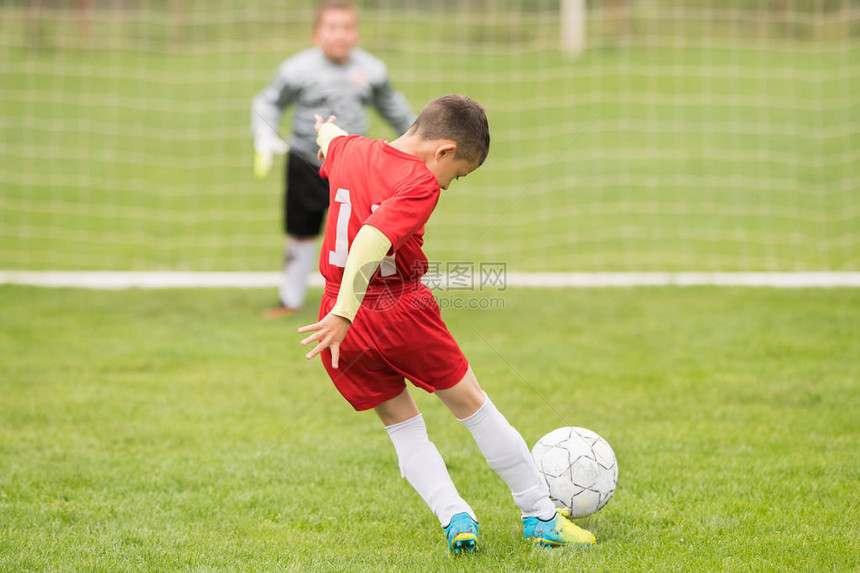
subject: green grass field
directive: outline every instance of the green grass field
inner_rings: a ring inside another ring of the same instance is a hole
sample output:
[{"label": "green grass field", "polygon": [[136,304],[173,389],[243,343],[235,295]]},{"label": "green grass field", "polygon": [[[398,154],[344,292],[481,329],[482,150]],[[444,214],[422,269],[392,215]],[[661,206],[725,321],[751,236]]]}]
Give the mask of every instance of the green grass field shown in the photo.
[{"label": "green grass field", "polygon": [[[620,487],[606,509],[579,523],[597,533],[596,547],[543,551],[524,544],[517,512],[503,483],[488,469],[465,429],[430,395],[414,393],[457,485],[481,518],[482,552],[468,560],[449,560],[438,523],[400,475],[389,439],[372,413],[357,414],[339,397],[319,364],[305,362],[295,327],[315,320],[319,291],[296,319],[265,323],[260,311],[275,301],[275,290],[91,291],[0,286],[0,571],[809,571],[860,571],[860,290],[668,288],[502,291],[503,308],[443,313],[486,390],[530,444],[555,427],[589,427],[607,438],[620,460]],[[486,105],[493,139],[488,163],[445,193],[427,228],[427,255],[436,262],[503,262],[509,271],[855,271],[860,269],[860,49],[856,14],[837,2],[769,3],[778,15],[766,23],[754,2],[637,2],[627,33],[616,36],[599,11],[589,12],[589,50],[577,59],[559,53],[557,1],[506,1],[463,3],[363,4],[363,45],[386,61],[393,81],[416,108],[441,93],[465,93]],[[251,177],[250,103],[283,58],[308,44],[308,3],[254,0],[235,6],[198,0],[97,3],[89,40],[68,3],[14,1],[0,5],[0,269],[276,271],[282,260],[280,173],[258,182]],[[392,136],[376,116],[370,136]]]},{"label": "green grass field", "polygon": [[504,310],[445,312],[445,318],[495,402],[530,443],[557,426],[580,425],[599,431],[613,445],[620,463],[619,490],[606,508],[581,524],[595,531],[599,544],[588,549],[538,550],[524,544],[516,510],[503,484],[488,470],[467,433],[430,395],[416,394],[431,433],[463,495],[473,504],[482,523],[483,551],[467,561],[447,559],[438,523],[398,473],[393,447],[373,414],[355,414],[332,388],[319,363],[305,363],[294,327],[315,317],[311,307],[289,322],[261,322],[259,312],[271,299],[271,292],[221,290],[92,292],[0,286],[0,570],[7,571],[383,571],[857,571],[860,566],[860,511],[856,489],[860,475],[860,293],[856,290],[788,290],[709,288],[664,288],[562,291],[513,289],[503,293]]}]

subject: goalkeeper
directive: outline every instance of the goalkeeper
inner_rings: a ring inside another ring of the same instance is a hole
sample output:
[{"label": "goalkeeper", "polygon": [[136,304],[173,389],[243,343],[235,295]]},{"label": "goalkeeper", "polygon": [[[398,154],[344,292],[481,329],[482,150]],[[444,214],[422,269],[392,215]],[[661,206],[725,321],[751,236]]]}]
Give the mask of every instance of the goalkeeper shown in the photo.
[{"label": "goalkeeper", "polygon": [[[251,123],[255,148],[254,171],[258,178],[265,178],[272,168],[274,156],[290,152],[286,167],[284,213],[286,240],[284,273],[279,292],[280,304],[266,311],[265,318],[276,318],[295,313],[304,303],[307,279],[315,261],[314,239],[319,235],[329,200],[328,183],[319,175],[320,163],[313,116],[336,116],[340,125],[351,133],[360,134],[367,132],[369,121],[364,107],[371,103],[400,136],[409,128],[415,117],[404,96],[393,89],[388,80],[385,64],[370,54],[355,47],[359,40],[357,11],[348,2],[324,2],[317,8],[312,35],[314,46],[282,62],[269,86],[255,97],[252,104]],[[289,143],[280,138],[277,131],[285,108],[294,105],[292,133]]]}]

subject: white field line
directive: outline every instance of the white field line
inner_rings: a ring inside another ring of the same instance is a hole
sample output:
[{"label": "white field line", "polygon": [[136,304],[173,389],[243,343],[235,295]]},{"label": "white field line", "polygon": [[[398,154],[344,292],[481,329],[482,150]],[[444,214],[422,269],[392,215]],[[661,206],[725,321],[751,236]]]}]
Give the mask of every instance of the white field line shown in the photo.
[{"label": "white field line", "polygon": [[[508,272],[503,279],[505,287],[556,288],[632,287],[639,286],[735,286],[752,287],[809,288],[860,287],[860,272],[653,272],[531,273]],[[158,271],[30,271],[0,270],[0,284],[10,284],[49,287],[65,287],[110,290],[133,288],[153,289],[174,288],[273,288],[278,286],[282,275],[278,272],[204,272]],[[316,272],[309,279],[309,287],[323,287],[323,278]],[[437,274],[433,281],[435,285],[450,285],[459,282],[452,277],[441,280]],[[493,285],[485,288],[494,290]],[[478,288],[477,279],[473,284]]]}]

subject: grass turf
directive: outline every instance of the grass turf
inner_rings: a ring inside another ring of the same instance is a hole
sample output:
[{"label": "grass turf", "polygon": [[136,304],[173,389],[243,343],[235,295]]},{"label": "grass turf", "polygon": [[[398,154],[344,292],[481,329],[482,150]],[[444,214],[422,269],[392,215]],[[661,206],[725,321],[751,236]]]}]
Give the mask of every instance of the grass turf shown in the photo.
[{"label": "grass turf", "polygon": [[595,531],[599,544],[588,549],[536,550],[524,544],[516,510],[504,486],[486,466],[466,432],[432,396],[414,393],[460,490],[479,513],[483,551],[467,562],[447,559],[439,525],[397,471],[394,452],[374,415],[353,413],[329,383],[319,363],[305,363],[293,328],[314,318],[312,307],[291,321],[265,322],[258,318],[271,293],[225,290],[92,292],[0,287],[0,568],[4,570],[284,570],[669,571],[856,571],[860,564],[860,512],[855,491],[860,475],[860,363],[860,294],[855,290],[802,290],[675,288],[558,291],[511,290],[504,293],[504,309],[447,311],[444,316],[490,395],[530,444],[555,426],[578,425],[596,430],[612,444],[620,461],[620,488],[605,510],[579,523]]}]

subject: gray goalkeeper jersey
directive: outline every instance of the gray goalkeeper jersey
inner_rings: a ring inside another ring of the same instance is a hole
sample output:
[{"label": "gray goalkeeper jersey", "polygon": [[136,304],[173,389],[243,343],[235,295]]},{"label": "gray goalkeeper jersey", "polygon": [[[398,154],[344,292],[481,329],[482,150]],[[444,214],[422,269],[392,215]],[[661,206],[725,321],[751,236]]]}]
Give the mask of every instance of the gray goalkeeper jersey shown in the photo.
[{"label": "gray goalkeeper jersey", "polygon": [[291,104],[295,106],[290,144],[291,152],[318,166],[314,113],[326,119],[333,114],[338,125],[350,134],[364,134],[370,125],[364,107],[372,103],[382,116],[401,134],[408,130],[415,117],[406,99],[389,84],[385,64],[367,52],[353,48],[348,62],[342,65],[333,62],[325,57],[321,49],[315,47],[300,52],[282,63],[269,86],[259,93],[252,102],[251,125],[255,139],[265,130],[278,129],[284,109]]}]

